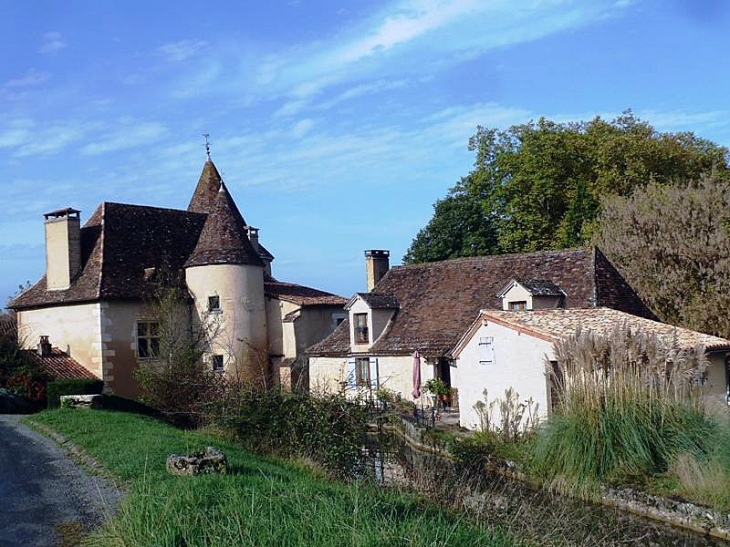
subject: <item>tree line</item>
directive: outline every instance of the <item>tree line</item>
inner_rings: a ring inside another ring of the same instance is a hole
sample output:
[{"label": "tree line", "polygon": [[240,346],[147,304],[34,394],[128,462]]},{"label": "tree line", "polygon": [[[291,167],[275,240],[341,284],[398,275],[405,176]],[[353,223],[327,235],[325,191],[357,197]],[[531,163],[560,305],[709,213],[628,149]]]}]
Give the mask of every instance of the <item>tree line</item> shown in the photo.
[{"label": "tree line", "polygon": [[727,148],[688,132],[673,133],[661,132],[628,111],[610,122],[599,117],[586,121],[562,123],[543,119],[501,130],[479,127],[468,143],[475,156],[474,168],[434,204],[434,215],[425,227],[418,232],[404,257],[404,263],[427,262],[461,257],[555,249],[598,244],[662,320],[730,338],[730,320],[725,312],[730,286],[730,155]]}]

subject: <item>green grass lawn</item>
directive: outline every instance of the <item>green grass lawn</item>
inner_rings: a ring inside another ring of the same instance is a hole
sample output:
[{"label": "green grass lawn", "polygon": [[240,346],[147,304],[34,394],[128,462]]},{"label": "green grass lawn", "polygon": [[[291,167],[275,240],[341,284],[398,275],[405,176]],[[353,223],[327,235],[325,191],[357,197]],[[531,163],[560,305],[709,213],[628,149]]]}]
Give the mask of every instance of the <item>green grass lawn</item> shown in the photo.
[{"label": "green grass lawn", "polygon": [[[99,461],[109,471],[127,484],[127,492],[115,516],[89,539],[89,545],[134,547],[143,546],[205,546],[218,547],[247,545],[264,546],[459,546],[511,546],[517,544],[502,532],[457,515],[418,498],[360,483],[344,484],[329,479],[312,470],[288,463],[256,457],[236,446],[196,432],[183,431],[151,418],[128,413],[60,409],[33,415],[28,421],[43,424],[59,432]],[[165,460],[169,454],[199,450],[208,445],[219,447],[228,456],[231,473],[225,476],[173,477],[165,472]]]}]

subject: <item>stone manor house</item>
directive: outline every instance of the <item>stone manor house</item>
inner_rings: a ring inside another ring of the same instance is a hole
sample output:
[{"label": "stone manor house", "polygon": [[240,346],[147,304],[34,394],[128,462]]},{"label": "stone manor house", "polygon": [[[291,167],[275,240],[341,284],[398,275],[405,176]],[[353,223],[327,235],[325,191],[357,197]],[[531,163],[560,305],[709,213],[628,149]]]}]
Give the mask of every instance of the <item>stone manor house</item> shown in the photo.
[{"label": "stone manor house", "polygon": [[346,316],[344,298],[327,292],[275,279],[270,266],[275,257],[259,242],[259,230],[245,221],[212,161],[208,158],[186,211],[104,201],[81,227],[80,211],[70,208],[45,213],[46,273],[37,283],[17,296],[8,306],[16,311],[20,337],[26,348],[38,348],[39,355],[56,361],[65,359],[105,382],[106,389],[130,398],[140,394],[133,373],[137,365],[157,362],[160,345],[159,309],[151,304],[161,285],[171,282],[189,296],[179,319],[182,327],[193,330],[196,325],[209,329],[205,358],[213,369],[248,379],[265,379],[288,386],[307,383],[304,349],[326,337]]}]

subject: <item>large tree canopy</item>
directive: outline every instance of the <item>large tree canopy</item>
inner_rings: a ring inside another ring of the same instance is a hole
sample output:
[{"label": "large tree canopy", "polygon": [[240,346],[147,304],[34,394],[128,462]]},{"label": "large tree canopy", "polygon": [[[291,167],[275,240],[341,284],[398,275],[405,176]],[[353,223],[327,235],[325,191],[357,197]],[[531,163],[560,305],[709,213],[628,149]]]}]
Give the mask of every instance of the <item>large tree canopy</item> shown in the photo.
[{"label": "large tree canopy", "polygon": [[730,338],[730,315],[727,310],[730,299],[730,183],[710,176],[699,182],[660,186],[657,182],[638,190],[629,198],[615,197],[606,199],[595,237],[596,242],[619,268],[629,282],[661,319],[667,322]]},{"label": "large tree canopy", "polygon": [[691,133],[661,133],[629,112],[609,122],[598,117],[588,122],[558,123],[543,119],[502,131],[480,127],[470,141],[470,149],[477,153],[473,171],[457,183],[445,198],[436,202],[433,219],[417,234],[404,258],[405,263],[432,261],[455,257],[510,252],[520,252],[576,246],[589,242],[595,229],[603,197],[628,196],[651,183],[661,186],[677,180],[698,180],[702,175],[712,174],[720,179],[728,176],[728,150]]}]

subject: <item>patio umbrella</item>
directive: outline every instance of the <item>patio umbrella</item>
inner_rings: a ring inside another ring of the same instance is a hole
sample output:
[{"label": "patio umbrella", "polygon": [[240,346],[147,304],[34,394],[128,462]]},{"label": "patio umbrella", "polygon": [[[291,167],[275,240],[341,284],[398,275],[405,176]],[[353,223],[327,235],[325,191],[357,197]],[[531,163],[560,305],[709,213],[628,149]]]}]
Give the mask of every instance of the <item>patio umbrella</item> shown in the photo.
[{"label": "patio umbrella", "polygon": [[413,383],[413,388],[412,395],[414,399],[418,399],[421,395],[421,364],[420,355],[417,349],[413,354],[413,369],[412,373]]}]

